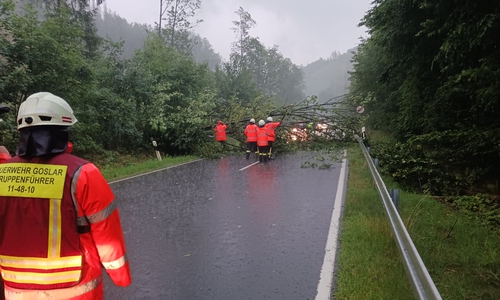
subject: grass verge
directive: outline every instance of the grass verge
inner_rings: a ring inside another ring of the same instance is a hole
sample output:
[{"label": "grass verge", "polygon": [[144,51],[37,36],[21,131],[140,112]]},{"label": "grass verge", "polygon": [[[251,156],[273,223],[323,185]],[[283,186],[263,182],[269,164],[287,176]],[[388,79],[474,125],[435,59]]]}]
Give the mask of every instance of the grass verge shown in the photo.
[{"label": "grass verge", "polygon": [[116,163],[111,165],[100,167],[101,171],[103,175],[107,181],[111,181],[121,179],[140,174],[176,165],[194,160],[200,158],[195,156],[184,156],[172,157],[168,156],[162,158],[162,161],[158,161],[156,158],[152,159],[147,159],[139,161],[135,160],[131,158],[120,163]]},{"label": "grass verge", "polygon": [[348,150],[349,170],[346,199],[340,239],[341,240],[338,269],[334,299],[412,299],[412,291],[406,278],[404,269],[400,261],[396,246],[392,237],[388,221],[365,159],[359,147],[355,146]]},{"label": "grass verge", "polygon": [[[429,196],[409,193],[400,190],[400,214],[425,264],[443,299],[500,299],[500,230],[492,230],[464,214],[457,211]],[[336,285],[335,299],[414,299],[394,242],[382,204],[365,160],[358,145],[349,149],[349,177],[345,211],[343,222],[339,260],[339,267]],[[386,176],[384,180],[388,189],[400,188]]]}]

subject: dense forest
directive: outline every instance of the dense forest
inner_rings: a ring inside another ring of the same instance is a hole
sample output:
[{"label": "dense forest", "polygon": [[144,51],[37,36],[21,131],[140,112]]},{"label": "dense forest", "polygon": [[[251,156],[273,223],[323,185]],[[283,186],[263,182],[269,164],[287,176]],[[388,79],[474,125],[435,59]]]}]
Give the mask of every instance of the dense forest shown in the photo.
[{"label": "dense forest", "polygon": [[[157,141],[160,151],[169,154],[205,154],[215,151],[218,144],[213,141],[212,128],[219,118],[229,124],[229,130],[237,136],[249,118],[264,119],[284,106],[304,100],[304,77],[301,68],[282,55],[277,47],[267,47],[248,32],[257,25],[250,13],[241,8],[235,12],[234,21],[228,25],[235,33],[229,60],[223,61],[213,50],[209,41],[193,33],[194,26],[204,26],[196,18],[200,1],[164,0],[166,4],[179,1],[178,5],[167,6],[162,12],[162,22],[154,27],[130,23],[115,14],[101,10],[96,5],[103,1],[74,0],[68,1],[25,1],[0,0],[0,23],[2,35],[0,41],[0,99],[16,111],[20,103],[30,94],[41,91],[49,91],[66,99],[74,109],[79,122],[72,128],[71,138],[75,145],[75,153],[89,158],[112,159],[115,153],[138,153],[150,147],[153,140]],[[16,147],[15,113],[8,113],[0,125],[0,142],[13,151]]]},{"label": "dense forest", "polygon": [[451,195],[458,199],[462,196],[477,195],[470,208],[477,209],[486,203],[498,207],[498,198],[483,195],[500,195],[499,175],[500,171],[500,76],[500,3],[479,1],[444,1],[376,0],[360,24],[368,28],[370,36],[359,47],[354,57],[354,69],[351,80],[351,94],[364,102],[368,116],[366,122],[370,127],[389,132],[395,140],[376,154],[386,163],[382,167],[398,180],[409,187],[436,195]]}]

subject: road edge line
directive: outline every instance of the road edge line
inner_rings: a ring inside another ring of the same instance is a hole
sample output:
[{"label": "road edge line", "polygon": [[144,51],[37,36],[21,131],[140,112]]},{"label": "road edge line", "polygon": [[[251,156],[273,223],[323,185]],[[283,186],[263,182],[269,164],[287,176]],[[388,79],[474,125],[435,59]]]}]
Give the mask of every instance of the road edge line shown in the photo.
[{"label": "road edge line", "polygon": [[108,184],[112,184],[131,179],[147,175],[158,172],[173,168],[188,164],[196,162],[203,160],[203,158],[202,158],[191,161],[187,162],[186,162],[172,166],[167,167],[145,173],[140,174],[117,180],[109,182],[108,183]]},{"label": "road edge line", "polygon": [[315,300],[330,300],[332,295],[333,276],[335,267],[336,255],[338,251],[338,247],[339,243],[338,239],[340,231],[340,225],[345,198],[347,178],[347,163],[348,161],[346,157],[348,151],[344,151],[344,159],[343,159],[336,193],[335,200],[325,251],[325,255],[320,274],[320,279],[318,283],[317,292]]}]

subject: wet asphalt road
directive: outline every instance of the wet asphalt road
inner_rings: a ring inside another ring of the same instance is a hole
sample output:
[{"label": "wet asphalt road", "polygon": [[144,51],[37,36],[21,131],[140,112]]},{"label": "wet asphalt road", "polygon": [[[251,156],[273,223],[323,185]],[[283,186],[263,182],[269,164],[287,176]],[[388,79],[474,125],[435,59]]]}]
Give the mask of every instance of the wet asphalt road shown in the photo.
[{"label": "wet asphalt road", "polygon": [[257,164],[244,170],[239,170],[253,162],[242,157],[228,157],[221,159],[200,161],[112,184],[120,211],[133,277],[133,284],[125,289],[114,286],[104,274],[105,300],[143,299],[216,300],[257,299],[315,299],[341,166],[340,162],[327,169],[300,168],[304,160],[313,162],[314,154],[303,154],[282,156],[266,164]]}]

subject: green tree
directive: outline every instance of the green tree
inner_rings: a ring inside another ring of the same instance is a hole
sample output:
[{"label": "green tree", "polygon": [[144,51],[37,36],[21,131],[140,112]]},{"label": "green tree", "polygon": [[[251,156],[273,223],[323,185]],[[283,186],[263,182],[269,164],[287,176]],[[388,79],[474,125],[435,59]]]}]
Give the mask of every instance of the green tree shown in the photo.
[{"label": "green tree", "polygon": [[249,103],[261,95],[261,93],[253,78],[251,73],[248,69],[240,71],[236,71],[237,67],[228,62],[221,67],[217,67],[215,71],[215,79],[218,92],[216,97],[228,101],[231,99],[244,103]]},{"label": "green tree", "polygon": [[234,21],[233,22],[234,27],[231,28],[236,36],[236,41],[232,45],[232,59],[236,61],[236,65],[240,70],[244,68],[247,64],[246,59],[247,54],[250,50],[252,40],[249,34],[250,29],[256,26],[256,22],[252,18],[250,13],[246,11],[240,6],[239,9],[235,12],[239,19]]},{"label": "green tree", "polygon": [[277,104],[283,104],[287,102],[300,102],[304,97],[304,82],[302,70],[281,54],[278,50],[277,46],[269,49],[264,46],[258,39],[250,36],[249,31],[252,27],[256,26],[256,22],[252,19],[250,14],[240,7],[238,11],[234,12],[238,15],[238,20],[232,22],[236,26],[232,28],[236,35],[236,40],[233,44],[229,62],[225,65],[225,69],[228,74],[237,74],[232,77],[245,77],[250,73],[253,80],[262,94],[271,99]]},{"label": "green tree", "polygon": [[[212,122],[204,117],[211,112],[210,101],[215,95],[214,81],[211,72],[206,65],[200,65],[172,48],[166,46],[161,38],[156,35],[152,34],[147,39],[143,50],[138,50],[128,66],[124,81],[127,88],[123,90],[123,95],[134,99],[139,122],[138,124],[139,131],[143,132],[145,141],[149,143],[153,139],[157,140],[164,150],[174,152],[186,152],[196,148],[196,143],[192,144],[202,134],[204,126],[198,126],[198,122],[208,124]],[[172,126],[173,122],[180,120],[181,116],[187,118],[193,118],[193,124],[189,125],[189,120],[183,121],[182,125]],[[194,126],[193,128],[182,128],[182,126]],[[191,130],[198,130],[195,135]]]},{"label": "green tree", "polygon": [[[196,16],[197,12],[201,7],[201,0],[160,0],[160,17],[158,25],[158,29],[160,36],[163,36],[167,45],[173,47],[183,54],[190,54],[193,46],[192,44],[190,31],[202,21],[201,19],[191,20]],[[162,21],[166,21],[166,24],[163,25]]]},{"label": "green tree", "polygon": [[99,47],[100,39],[97,34],[97,30],[94,23],[94,18],[97,14],[97,7],[103,3],[103,0],[71,0],[67,1],[57,0],[32,0],[35,2],[43,6],[49,15],[54,14],[58,14],[61,10],[65,10],[69,11],[72,21],[75,22],[83,29],[84,35],[82,39],[85,43],[86,55],[90,57],[94,56],[97,52]]},{"label": "green tree", "polygon": [[[437,167],[455,175],[457,181],[465,180],[469,184],[486,185],[493,180],[498,172],[499,153],[497,142],[500,136],[495,129],[499,126],[498,110],[500,104],[497,95],[500,87],[496,79],[500,70],[497,32],[500,27],[500,5],[496,3],[471,3],[467,1],[441,1],[433,0],[424,2],[387,0],[374,2],[374,6],[367,14],[362,23],[369,29],[370,37],[364,41],[354,59],[355,63],[351,91],[359,98],[367,99],[368,122],[388,130],[401,142],[415,141],[414,146],[425,147],[425,155],[437,162]],[[451,157],[441,154],[451,152],[458,153]]]}]

